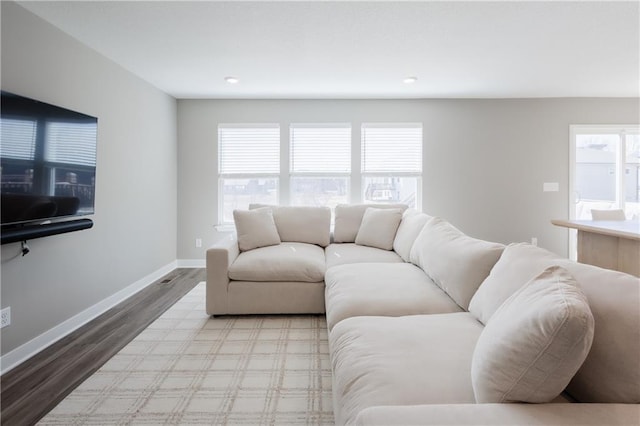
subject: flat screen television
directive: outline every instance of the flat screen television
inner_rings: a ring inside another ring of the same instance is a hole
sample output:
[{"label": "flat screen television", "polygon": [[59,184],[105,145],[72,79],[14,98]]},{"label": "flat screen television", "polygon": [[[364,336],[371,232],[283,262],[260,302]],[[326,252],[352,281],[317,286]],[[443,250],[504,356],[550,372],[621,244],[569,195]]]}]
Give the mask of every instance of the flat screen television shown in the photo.
[{"label": "flat screen television", "polygon": [[36,224],[55,219],[89,215],[95,212],[96,149],[97,143],[97,118],[57,106],[3,91],[1,91],[0,112],[0,205],[2,230],[26,224]]}]

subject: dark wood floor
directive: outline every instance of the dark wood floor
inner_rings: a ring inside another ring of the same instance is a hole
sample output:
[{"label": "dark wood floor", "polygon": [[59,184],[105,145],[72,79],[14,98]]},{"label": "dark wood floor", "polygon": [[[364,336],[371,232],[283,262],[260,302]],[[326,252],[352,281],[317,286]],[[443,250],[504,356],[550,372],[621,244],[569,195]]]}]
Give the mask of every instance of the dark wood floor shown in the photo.
[{"label": "dark wood floor", "polygon": [[199,282],[205,280],[205,269],[177,269],[103,314],[2,376],[0,384],[1,394],[1,412],[0,423],[5,426],[14,425],[33,425],[52,409],[74,389],[100,367]]}]

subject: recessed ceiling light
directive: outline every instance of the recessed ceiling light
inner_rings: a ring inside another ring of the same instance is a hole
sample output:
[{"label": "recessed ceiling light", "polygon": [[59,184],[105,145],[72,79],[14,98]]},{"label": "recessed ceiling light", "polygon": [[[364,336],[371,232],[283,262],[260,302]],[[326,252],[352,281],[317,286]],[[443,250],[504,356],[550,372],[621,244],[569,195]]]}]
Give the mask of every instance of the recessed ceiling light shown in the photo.
[{"label": "recessed ceiling light", "polygon": [[239,79],[235,77],[231,76],[227,76],[226,78],[225,76],[225,81],[230,84],[235,84],[239,83]]},{"label": "recessed ceiling light", "polygon": [[402,81],[406,84],[412,84],[416,82],[417,81],[417,77],[413,76],[409,76],[411,77],[407,77]]}]

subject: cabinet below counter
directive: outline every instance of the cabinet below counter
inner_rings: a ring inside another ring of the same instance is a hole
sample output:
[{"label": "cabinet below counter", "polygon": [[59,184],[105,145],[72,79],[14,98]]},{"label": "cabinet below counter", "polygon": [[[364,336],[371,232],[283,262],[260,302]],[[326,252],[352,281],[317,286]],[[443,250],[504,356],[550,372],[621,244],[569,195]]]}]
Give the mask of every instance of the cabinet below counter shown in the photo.
[{"label": "cabinet below counter", "polygon": [[552,225],[575,229],[578,231],[578,242],[577,246],[578,262],[589,264],[601,267],[620,271],[640,277],[640,221],[633,220],[615,221],[571,220],[551,220]]}]

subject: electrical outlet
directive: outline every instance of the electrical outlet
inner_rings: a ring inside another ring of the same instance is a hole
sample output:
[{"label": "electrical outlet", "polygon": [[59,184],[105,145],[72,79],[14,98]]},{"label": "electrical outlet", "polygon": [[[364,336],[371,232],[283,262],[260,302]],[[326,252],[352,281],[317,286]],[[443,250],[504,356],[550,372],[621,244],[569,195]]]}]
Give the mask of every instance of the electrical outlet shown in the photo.
[{"label": "electrical outlet", "polygon": [[201,248],[202,246],[202,239],[200,238],[196,238],[195,241],[195,247],[197,248]]},{"label": "electrical outlet", "polygon": [[531,240],[531,244],[535,246],[539,245],[538,244],[538,240],[537,237],[532,237]]},{"label": "electrical outlet", "polygon": [[1,321],[0,322],[0,328],[3,328],[11,324],[11,309],[10,307],[6,307],[0,311],[0,317]]}]

